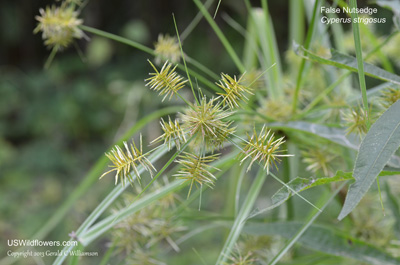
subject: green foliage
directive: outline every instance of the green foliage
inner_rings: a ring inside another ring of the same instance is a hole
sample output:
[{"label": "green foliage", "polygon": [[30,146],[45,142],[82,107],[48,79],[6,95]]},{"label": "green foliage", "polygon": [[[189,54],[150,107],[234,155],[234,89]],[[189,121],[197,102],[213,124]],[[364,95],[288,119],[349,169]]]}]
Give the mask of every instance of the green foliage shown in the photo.
[{"label": "green foliage", "polygon": [[[0,170],[5,176],[0,191],[14,191],[5,193],[0,208],[8,220],[15,210],[28,212],[16,214],[17,220],[11,227],[0,220],[0,234],[15,233],[15,238],[33,234],[33,239],[65,240],[68,233],[71,241],[79,240],[79,247],[64,246],[62,252],[98,250],[100,258],[67,256],[46,257],[36,263],[71,264],[371,264],[399,264],[399,188],[399,93],[398,34],[388,29],[382,32],[370,25],[352,24],[352,28],[340,24],[324,25],[320,16],[337,17],[320,11],[320,4],[330,7],[330,2],[315,1],[311,6],[304,1],[284,2],[261,0],[260,7],[253,7],[251,2],[217,1],[184,1],[176,7],[193,18],[180,36],[183,20],[179,12],[168,19],[152,6],[150,20],[125,20],[116,3],[111,12],[121,14],[118,20],[101,25],[113,31],[122,32],[122,36],[84,25],[89,21],[91,6],[80,1],[64,0],[59,5],[42,9],[35,32],[41,31],[45,44],[52,48],[46,67],[53,60],[51,67],[45,74],[35,72],[31,81],[10,70],[0,81],[0,113],[6,117],[0,123]],[[86,33],[94,36],[86,48],[87,64],[78,64],[72,54],[60,55],[61,47],[78,46]],[[40,203],[21,208],[18,195],[33,193]],[[31,260],[8,258],[1,260],[0,264],[30,264]],[[52,202],[44,214],[25,219],[33,210],[47,207],[46,201]],[[144,43],[150,35],[146,28],[161,32],[153,43]],[[283,19],[282,10],[290,10],[290,27]],[[284,51],[286,45],[305,40],[292,50]],[[109,179],[101,177],[115,172],[115,188]],[[347,7],[345,1],[335,1],[332,6]],[[376,178],[379,189],[370,188]],[[68,191],[81,179],[73,193]],[[350,7],[356,7],[356,0],[350,0]],[[382,216],[380,203],[387,208]],[[394,9],[395,24],[399,13]],[[50,178],[52,172],[60,181]],[[393,14],[381,13],[388,19]],[[381,192],[378,179],[385,188]],[[137,7],[137,0],[128,4]],[[168,26],[161,30],[154,25]],[[351,182],[348,192],[343,188]],[[72,183],[64,186],[65,178]],[[77,135],[71,141],[69,134]],[[199,23],[203,16],[206,23]]]},{"label": "green foliage", "polygon": [[352,211],[363,197],[391,157],[400,146],[400,120],[398,114],[400,110],[400,101],[397,101],[374,123],[363,140],[359,149],[359,152],[355,164],[353,175],[356,181],[350,186],[343,209],[339,215],[339,219],[342,219]]}]

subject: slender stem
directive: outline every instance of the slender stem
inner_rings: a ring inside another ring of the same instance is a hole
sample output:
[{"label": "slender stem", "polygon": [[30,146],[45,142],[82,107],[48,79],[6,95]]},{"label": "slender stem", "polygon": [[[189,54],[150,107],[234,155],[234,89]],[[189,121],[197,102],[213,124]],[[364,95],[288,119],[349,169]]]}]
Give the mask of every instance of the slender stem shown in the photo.
[{"label": "slender stem", "polygon": [[161,175],[169,166],[173,161],[174,163],[175,158],[183,152],[183,151],[189,144],[194,137],[193,135],[182,147],[181,149],[176,151],[174,155],[172,155],[170,159],[168,161],[163,167],[149,183],[136,197],[133,201],[132,203],[136,201],[151,185],[154,182],[158,179]]},{"label": "slender stem", "polygon": [[219,8],[222,0],[219,0],[219,1],[216,8],[213,18],[214,20],[216,16]]},{"label": "slender stem", "polygon": [[327,95],[332,92],[335,87],[336,87],[346,79],[351,73],[349,70],[348,72],[339,77],[337,80],[328,87],[321,93],[309,104],[307,106],[298,116],[295,116],[296,120],[305,116],[321,101],[326,98]]},{"label": "slender stem", "polygon": [[194,89],[186,63],[186,62],[183,50],[182,45],[180,38],[179,33],[177,26],[177,25],[174,14],[172,14],[174,24],[178,40],[181,53],[181,54],[185,69],[188,79],[190,85],[194,98],[199,106],[200,104],[195,93]]},{"label": "slender stem", "polygon": [[48,69],[50,66],[57,52],[59,47],[58,46],[54,46],[44,66],[45,69]]},{"label": "slender stem", "polygon": [[85,31],[110,39],[133,47],[137,49],[155,56],[155,54],[154,50],[143,45],[137,42],[119,36],[114,34],[110,33],[84,25],[80,25],[79,28]]},{"label": "slender stem", "polygon": [[[301,83],[302,83],[302,79],[306,61],[307,60],[303,57],[301,62],[296,83],[296,86],[293,98],[292,105],[292,111],[293,115],[296,112]],[[310,24],[310,26],[308,30],[306,40],[304,44],[305,49],[308,49],[310,45],[316,23],[315,24],[316,17],[318,12],[319,0],[316,0],[314,6],[312,18]]]},{"label": "slender stem", "polygon": [[241,232],[249,214],[252,209],[262,187],[268,175],[264,172],[262,168],[260,168],[259,171],[250,188],[246,198],[235,220],[231,229],[228,237],[220,254],[216,263],[216,265],[224,264],[228,258]]},{"label": "slender stem", "polygon": [[[100,36],[119,42],[135,48],[149,54],[153,56],[155,56],[155,54],[154,50],[134,41],[124,38],[114,34],[110,33],[84,25],[78,26],[83,30],[99,36]],[[216,86],[216,85],[209,81],[201,75],[194,71],[190,69],[188,69],[189,73],[193,76],[197,78],[197,79],[208,87],[215,91],[220,92],[222,91]],[[180,64],[178,64],[178,68],[182,70],[185,70],[184,66]],[[202,67],[196,67],[200,69],[201,71]]]},{"label": "slender stem", "polygon": [[321,211],[316,211],[316,212],[302,228],[297,232],[295,236],[290,239],[288,243],[285,246],[273,259],[269,264],[270,265],[275,265],[287,252],[298,240],[306,231],[318,217],[322,212],[330,203],[337,194],[344,186],[347,182],[345,182],[335,191],[327,201],[321,208]]},{"label": "slender stem", "polygon": [[[203,16],[201,11],[199,11],[194,18],[182,33],[181,36],[181,40],[184,41],[197,25],[200,21],[202,17]],[[204,5],[207,10],[211,5],[214,0],[207,0]]]},{"label": "slender stem", "polygon": [[[370,125],[370,111],[368,107],[368,102],[366,90],[366,85],[364,71],[364,67],[362,55],[362,50],[360,37],[360,33],[358,23],[354,23],[354,20],[358,20],[358,16],[357,12],[352,12],[351,16],[353,21],[352,25],[354,38],[356,55],[357,61],[358,71],[358,75],[361,89],[363,106],[365,113],[367,113],[367,119],[366,124],[369,131]],[[356,9],[357,7],[357,1],[355,0],[350,0],[350,7]]]},{"label": "slender stem", "polygon": [[199,0],[193,0],[194,2],[203,14],[206,19],[224,46],[228,53],[231,57],[236,66],[240,72],[245,72],[245,68],[238,56],[229,42],[213,19],[204,6]]}]

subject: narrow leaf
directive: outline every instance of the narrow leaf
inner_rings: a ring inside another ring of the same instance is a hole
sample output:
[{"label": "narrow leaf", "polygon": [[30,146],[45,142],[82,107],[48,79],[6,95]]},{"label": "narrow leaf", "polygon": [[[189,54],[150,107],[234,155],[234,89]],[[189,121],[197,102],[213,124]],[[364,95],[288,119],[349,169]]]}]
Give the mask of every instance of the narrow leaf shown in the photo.
[{"label": "narrow leaf", "polygon": [[[309,133],[320,137],[343,146],[350,148],[354,150],[358,150],[360,143],[359,137],[354,134],[347,134],[345,130],[343,129],[325,126],[320,124],[312,123],[301,121],[293,121],[285,123],[276,122],[268,124],[268,128],[275,129],[280,129],[286,131],[299,131]],[[388,163],[389,166],[396,168],[400,168],[400,157],[393,155]]]},{"label": "narrow leaf", "polygon": [[396,150],[399,148],[400,142],[400,101],[397,101],[373,124],[361,144],[357,158],[353,175],[356,181],[350,187],[346,198],[345,203],[339,216],[339,220],[343,219],[346,216],[355,208],[370,187]]},{"label": "narrow leaf", "polygon": [[[336,175],[332,177],[327,177],[315,179],[297,177],[286,184],[290,187],[290,189],[284,186],[275,193],[272,197],[272,203],[273,205],[277,204],[281,204],[295,194],[293,191],[300,192],[308,189],[314,187],[336,182],[344,181],[349,180],[354,180],[353,175],[352,177],[352,172],[337,171]],[[399,171],[382,171],[378,176],[388,176],[399,175],[400,173]]]},{"label": "narrow leaf", "polygon": [[[324,64],[335,66],[335,67],[349,70],[353,72],[358,72],[357,67],[357,59],[351,56],[343,54],[331,48],[332,57],[328,59],[319,56],[313,53],[301,46],[296,45],[296,54],[297,54],[310,60]],[[368,63],[364,63],[364,71],[365,75],[388,82],[398,85],[400,85],[400,76],[386,71],[374,65]]]},{"label": "narrow leaf", "polygon": [[387,198],[388,199],[387,202],[392,213],[395,219],[394,232],[396,234],[397,238],[400,238],[400,203],[399,198],[397,198],[391,191],[390,186],[387,181],[385,187],[386,190]]},{"label": "narrow leaf", "polygon": [[[319,186],[331,183],[349,180],[354,180],[351,172],[337,171],[336,175],[332,177],[327,177],[315,179],[309,178],[302,178],[298,177],[293,179],[287,183],[287,185],[279,189],[271,198],[272,204],[266,208],[260,209],[256,209],[249,215],[248,219],[252,218],[258,215],[271,210],[281,205],[294,195],[302,191],[309,189],[313,187]],[[380,177],[387,176],[400,175],[400,171],[382,171],[379,175]]]},{"label": "narrow leaf", "polygon": [[235,244],[241,233],[248,215],[254,204],[258,196],[262,186],[267,176],[267,175],[261,168],[258,174],[255,180],[254,180],[246,198],[233,224],[230,232],[216,263],[215,265],[224,264],[228,258]]}]

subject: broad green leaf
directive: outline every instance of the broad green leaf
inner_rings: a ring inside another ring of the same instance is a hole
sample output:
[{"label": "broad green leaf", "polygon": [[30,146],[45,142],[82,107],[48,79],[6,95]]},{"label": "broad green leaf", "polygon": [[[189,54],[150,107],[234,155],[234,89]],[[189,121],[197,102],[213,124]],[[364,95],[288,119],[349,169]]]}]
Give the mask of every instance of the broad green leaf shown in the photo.
[{"label": "broad green leaf", "polygon": [[[351,56],[343,54],[331,48],[332,57],[328,59],[319,56],[307,50],[300,46],[296,46],[296,53],[301,56],[316,62],[320,63],[334,66],[342,69],[346,69],[354,72],[358,72],[357,63],[357,59]],[[400,85],[400,76],[394,74],[386,71],[378,67],[368,63],[364,63],[364,71],[365,75],[388,82],[398,85]]]},{"label": "broad green leaf", "polygon": [[397,101],[373,124],[361,144],[353,172],[353,176],[356,180],[354,184],[350,185],[348,193],[346,197],[345,203],[339,216],[339,220],[343,219],[346,216],[352,211],[363,197],[396,150],[399,148],[400,142],[400,101]]},{"label": "broad green leaf", "polygon": [[[400,265],[400,259],[395,258],[381,250],[365,242],[353,238],[346,233],[324,226],[314,224],[310,226],[306,232],[301,236],[297,242],[308,248],[337,256],[342,256],[355,259],[361,262],[366,262],[375,265]],[[304,224],[297,222],[279,222],[275,223],[248,223],[244,228],[243,232],[245,233],[259,235],[278,235],[287,238],[292,238],[303,225]]]}]

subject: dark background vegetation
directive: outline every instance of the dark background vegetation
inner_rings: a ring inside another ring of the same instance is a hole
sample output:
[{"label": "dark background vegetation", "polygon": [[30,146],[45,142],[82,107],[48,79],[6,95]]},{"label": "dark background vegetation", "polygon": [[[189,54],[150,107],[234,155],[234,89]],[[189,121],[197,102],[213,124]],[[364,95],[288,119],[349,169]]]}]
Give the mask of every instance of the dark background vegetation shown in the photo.
[{"label": "dark background vegetation", "polygon": [[[0,2],[0,192],[0,245],[5,244],[6,239],[20,238],[27,239],[46,221],[80,181],[95,162],[125,129],[141,117],[159,107],[151,93],[143,85],[150,68],[146,61],[148,55],[127,46],[89,35],[92,41],[79,40],[76,46],[57,54],[49,70],[44,70],[43,65],[50,51],[44,46],[40,34],[33,35],[39,8],[51,5],[52,1],[9,0]],[[121,1],[94,0],[87,3],[80,17],[84,19],[84,24],[126,37],[152,47],[159,33],[174,35],[172,12],[176,17],[181,33],[199,11],[192,1],[175,0]],[[185,52],[218,73],[222,71],[237,74],[234,66],[208,24],[203,20],[184,43]],[[67,239],[66,235],[80,223],[113,185],[111,176],[95,184],[91,192],[80,200],[61,225],[48,238]],[[280,51],[287,50],[288,20],[287,1],[269,1]],[[223,0],[219,12],[228,14],[242,25],[246,25],[246,10],[242,1]],[[218,16],[217,21],[236,49],[240,51],[243,40],[242,36],[230,27]],[[253,1],[255,6],[259,5],[259,1]],[[79,56],[79,50],[83,52],[83,57]],[[135,118],[128,120],[131,113]],[[136,96],[130,93],[136,89]],[[134,107],[134,115],[129,111]],[[210,10],[216,10],[214,4]]]},{"label": "dark background vegetation", "polygon": [[[92,41],[78,40],[75,46],[58,53],[49,70],[44,70],[43,66],[50,52],[43,44],[40,34],[33,35],[37,22],[34,17],[39,15],[39,9],[58,2],[17,0],[0,2],[0,195],[0,245],[6,245],[6,239],[28,239],[40,228],[79,183],[95,162],[120,135],[139,118],[159,107],[159,102],[143,85],[150,68],[146,61],[149,55],[121,44],[89,35]],[[115,1],[97,0],[88,2],[81,14],[84,24],[126,37],[152,47],[159,33],[174,35],[172,12],[176,17],[181,33],[198,12],[194,2],[181,0],[167,1]],[[218,73],[222,70],[235,73],[235,68],[213,31],[205,21],[201,21],[195,30],[184,42],[185,52]],[[60,226],[49,235],[49,239],[67,239],[67,234],[77,227],[113,186],[113,181],[110,175],[93,186],[92,190],[79,201]],[[281,50],[286,49],[284,38],[287,34],[287,13],[285,1],[273,1],[277,21],[275,25],[283,44]],[[220,9],[245,26],[245,5],[240,1],[222,1]],[[237,50],[241,48],[243,37],[230,27],[218,15],[216,19]],[[0,256],[4,256],[4,248],[0,248]]]}]

